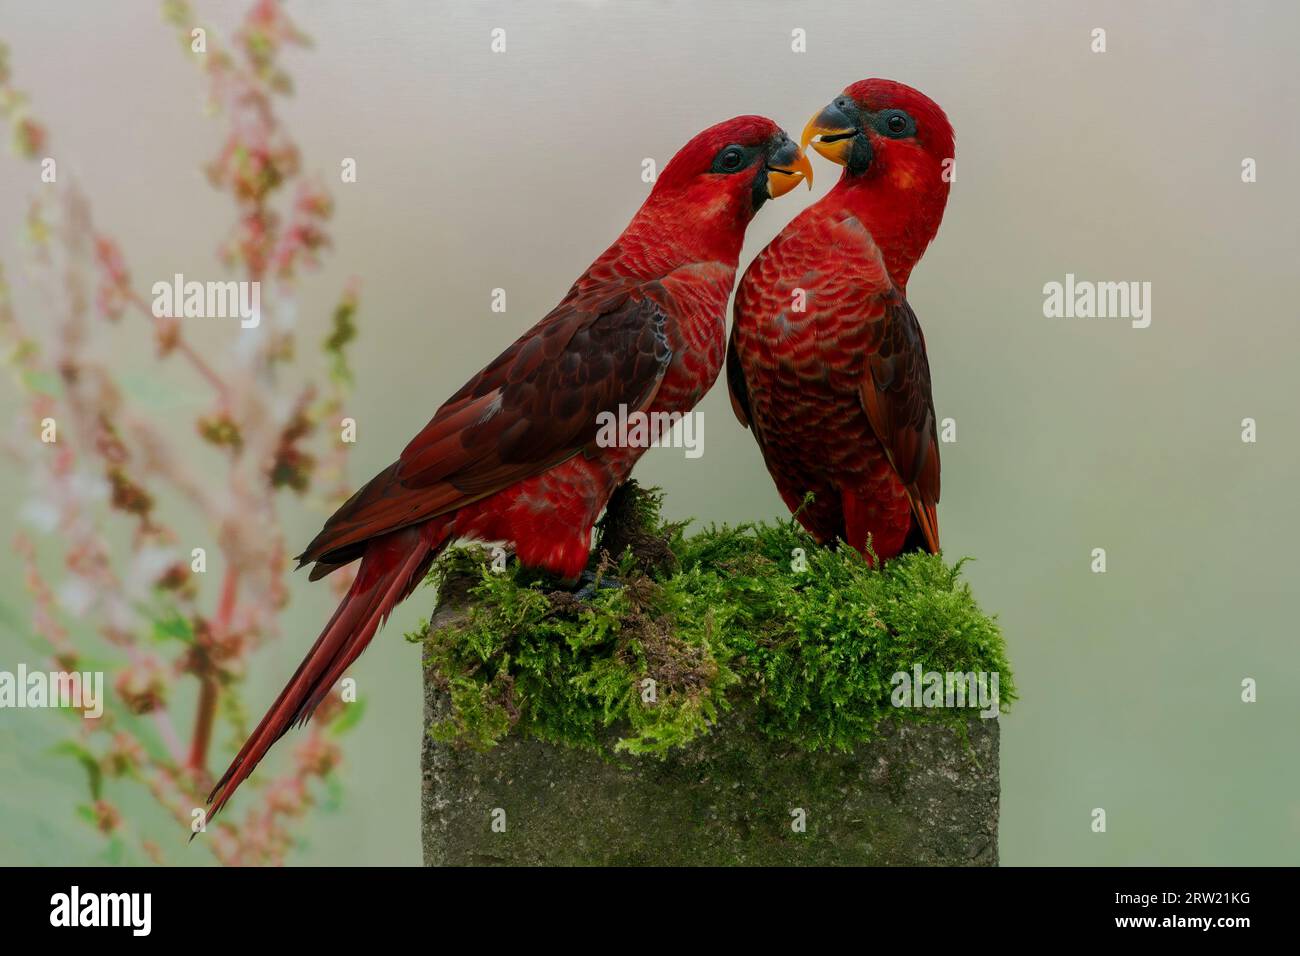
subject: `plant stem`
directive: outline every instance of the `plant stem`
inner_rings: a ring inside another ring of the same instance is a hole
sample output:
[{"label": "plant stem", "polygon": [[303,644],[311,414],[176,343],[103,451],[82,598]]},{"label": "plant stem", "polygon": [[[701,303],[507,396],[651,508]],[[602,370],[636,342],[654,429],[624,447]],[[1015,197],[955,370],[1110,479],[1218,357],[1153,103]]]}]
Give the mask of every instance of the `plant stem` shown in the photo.
[{"label": "plant stem", "polygon": [[[207,660],[203,662],[204,669],[200,675],[200,693],[188,764],[189,769],[196,772],[204,770],[219,696],[218,682]],[[220,600],[214,625],[213,640],[221,640],[227,635],[237,599],[238,572],[232,567],[228,566],[223,580]]]},{"label": "plant stem", "polygon": [[[225,382],[195,350],[178,336],[174,347],[214,389],[224,402],[229,399],[229,391]],[[128,300],[152,321],[156,319],[150,306],[135,290],[126,290]]]}]

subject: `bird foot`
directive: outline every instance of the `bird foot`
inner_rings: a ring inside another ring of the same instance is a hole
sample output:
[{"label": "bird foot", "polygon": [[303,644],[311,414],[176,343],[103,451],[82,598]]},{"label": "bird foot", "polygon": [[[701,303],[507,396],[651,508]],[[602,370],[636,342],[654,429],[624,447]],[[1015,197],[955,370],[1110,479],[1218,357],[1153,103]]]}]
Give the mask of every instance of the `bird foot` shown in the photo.
[{"label": "bird foot", "polygon": [[594,596],[597,590],[609,588],[622,588],[622,582],[615,578],[603,575],[599,576],[588,570],[582,572],[579,578],[579,583],[581,587],[574,592],[575,597],[585,601]]}]

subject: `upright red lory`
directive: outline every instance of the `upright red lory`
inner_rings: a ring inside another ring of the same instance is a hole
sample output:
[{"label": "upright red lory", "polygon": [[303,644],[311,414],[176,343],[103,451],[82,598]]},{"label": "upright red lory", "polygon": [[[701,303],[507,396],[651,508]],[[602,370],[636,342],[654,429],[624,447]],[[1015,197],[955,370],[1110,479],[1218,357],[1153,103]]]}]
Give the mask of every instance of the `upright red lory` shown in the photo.
[{"label": "upright red lory", "polygon": [[578,278],[560,304],[455,393],[393,462],[342,505],[299,558],[299,566],[313,563],[313,581],[359,559],[355,581],[309,653],[212,792],[215,815],[271,747],[294,723],[305,721],[367,645],[394,606],[411,593],[441,551],[456,538],[509,542],[521,563],[574,581],[587,565],[593,523],[646,448],[604,447],[597,443],[598,417],[613,412],[688,413],[711,387],[724,363],[726,312],[747,224],[767,199],[782,195],[813,173],[803,151],[772,120],[744,115],[714,126],[692,138],[666,165],[648,197],[619,238]]},{"label": "upright red lory", "polygon": [[851,85],[807,125],[802,142],[845,168],[835,188],[797,217],[752,261],[738,287],[726,367],[733,407],[742,423],[752,429],[783,500],[809,532],[823,544],[841,539],[868,557],[867,542],[882,561],[911,548],[940,549],[936,510],[940,494],[940,464],[928,362],[922,329],[905,296],[910,273],[938,230],[947,199],[955,138],[944,112],[928,97],[900,83],[872,78]]}]

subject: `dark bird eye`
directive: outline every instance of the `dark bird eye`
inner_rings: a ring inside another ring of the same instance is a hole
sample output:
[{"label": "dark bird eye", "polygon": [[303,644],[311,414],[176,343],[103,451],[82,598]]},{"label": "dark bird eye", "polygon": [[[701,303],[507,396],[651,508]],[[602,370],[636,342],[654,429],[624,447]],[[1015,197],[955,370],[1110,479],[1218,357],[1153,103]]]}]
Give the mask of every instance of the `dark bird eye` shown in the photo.
[{"label": "dark bird eye", "polygon": [[912,119],[906,112],[899,110],[892,110],[884,114],[883,119],[884,132],[893,137],[902,137],[915,135],[915,125]]},{"label": "dark bird eye", "polygon": [[734,172],[743,167],[745,158],[744,152],[740,147],[730,146],[718,154],[714,164],[714,171],[729,172]]}]

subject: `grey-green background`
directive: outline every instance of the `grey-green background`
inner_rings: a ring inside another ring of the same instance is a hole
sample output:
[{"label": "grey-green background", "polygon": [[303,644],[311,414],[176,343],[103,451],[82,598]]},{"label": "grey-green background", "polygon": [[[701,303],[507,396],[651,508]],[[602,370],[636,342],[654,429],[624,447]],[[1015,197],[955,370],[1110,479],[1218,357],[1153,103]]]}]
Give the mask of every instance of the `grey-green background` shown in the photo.
[{"label": "grey-green background", "polygon": [[[641,158],[665,159],[700,128],[737,113],[763,112],[793,131],[846,84],[871,75],[902,79],[936,98],[957,128],[958,175],[941,234],[912,278],[909,294],[927,332],[938,415],[957,419],[958,443],[945,446],[941,525],[946,554],[976,556],[967,573],[984,605],[1000,616],[1023,697],[1003,723],[1001,856],[1005,864],[1282,864],[1300,861],[1300,777],[1294,589],[1296,437],[1298,87],[1294,56],[1300,9],[1288,0],[1265,2],[422,3],[291,2],[288,7],[317,46],[286,58],[299,92],[281,108],[313,168],[336,183],[335,247],[302,303],[304,342],[324,336],[331,304],[347,275],[363,278],[353,476],[363,479],[389,462],[447,395],[548,309],[622,227],[644,197]],[[203,85],[151,2],[0,1],[0,27],[18,80],[52,130],[60,168],[88,188],[100,226],[120,238],[141,286],[177,271],[220,275],[212,248],[230,213],[197,170],[218,147],[218,126],[202,117]],[[419,652],[399,635],[428,610],[426,597],[407,602],[353,671],[370,709],[346,745],[344,809],[309,821],[301,863],[418,863]],[[85,790],[80,770],[42,755],[63,728],[60,719],[0,711],[0,863],[92,862],[101,843],[72,813]],[[637,474],[667,489],[671,514],[731,522],[783,514],[750,436],[737,427],[721,386],[705,399],[705,456],[651,451]],[[1043,284],[1065,276],[1153,283],[1153,324],[1043,318]],[[206,396],[173,365],[160,374],[139,323],[104,342],[140,394],[187,432]],[[279,688],[332,606],[327,590],[295,575],[288,637],[258,656],[247,699],[259,712]],[[35,169],[0,158],[0,247],[24,307],[35,307],[14,258]],[[817,157],[818,185],[766,207],[749,232],[745,261],[836,178]],[[9,541],[30,488],[7,465],[0,477],[0,540]],[[21,575],[3,550],[0,600],[27,618]],[[32,657],[13,627],[1,625],[0,669]],[[323,515],[290,505],[290,543],[307,541]],[[206,23],[228,25],[242,5],[198,3]],[[337,185],[339,160],[358,159],[359,183]],[[489,53],[489,29],[507,29],[508,53]],[[1090,573],[1092,548],[1107,548],[1109,573]],[[1259,703],[1240,702],[1242,678],[1259,680]],[[509,312],[490,312],[490,289],[507,288]],[[1259,182],[1241,183],[1242,157],[1258,160]],[[1240,421],[1258,420],[1259,443],[1242,444]],[[1090,52],[1092,28],[1107,29],[1109,52]],[[1107,809],[1108,833],[1090,832],[1092,808]],[[228,326],[201,340],[213,351],[229,346]],[[792,29],[807,30],[808,53],[790,52]],[[6,420],[15,397],[7,382],[0,389]]]}]

